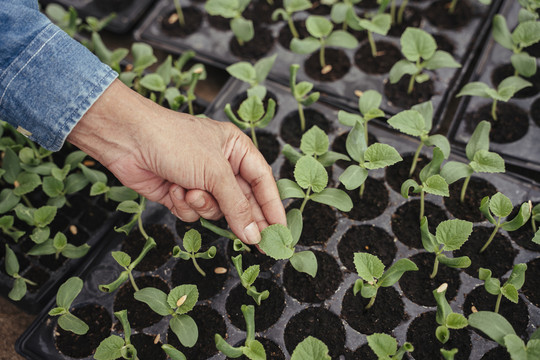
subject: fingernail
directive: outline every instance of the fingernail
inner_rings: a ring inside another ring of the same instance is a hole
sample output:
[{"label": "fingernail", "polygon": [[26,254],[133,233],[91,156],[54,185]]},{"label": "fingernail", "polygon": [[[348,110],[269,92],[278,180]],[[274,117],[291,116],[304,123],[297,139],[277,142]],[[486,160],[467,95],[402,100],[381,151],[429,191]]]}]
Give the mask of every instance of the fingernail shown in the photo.
[{"label": "fingernail", "polygon": [[201,208],[205,205],[205,201],[202,195],[198,197],[193,201],[191,202],[191,206],[192,205],[197,208]]},{"label": "fingernail", "polygon": [[254,221],[247,226],[245,227],[244,232],[244,233],[247,243],[252,245],[255,244],[259,243],[261,239],[260,233],[257,225]]},{"label": "fingernail", "polygon": [[173,192],[175,197],[176,197],[177,200],[182,200],[184,199],[183,194],[180,188],[178,186]]}]

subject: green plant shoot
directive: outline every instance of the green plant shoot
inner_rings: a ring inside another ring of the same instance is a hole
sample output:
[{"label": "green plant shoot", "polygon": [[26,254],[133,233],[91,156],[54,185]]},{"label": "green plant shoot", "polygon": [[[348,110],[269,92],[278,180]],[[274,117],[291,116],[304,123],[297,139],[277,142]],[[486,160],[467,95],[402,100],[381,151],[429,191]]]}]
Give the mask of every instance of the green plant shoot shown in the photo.
[{"label": "green plant shoot", "polygon": [[531,211],[529,203],[525,202],[521,204],[518,214],[511,220],[504,221],[501,219],[508,217],[513,209],[512,201],[506,196],[499,192],[491,197],[487,196],[482,199],[480,207],[480,210],[489,222],[495,226],[490,236],[484,245],[480,250],[481,253],[486,250],[494,238],[500,227],[501,229],[508,231],[515,231],[525,224],[529,219]]},{"label": "green plant shoot", "polygon": [[[540,221],[540,203],[535,205],[536,206],[532,206],[532,202],[530,203],[531,211],[531,218],[530,216],[531,221],[531,225],[532,227],[533,233],[536,233],[538,229],[537,226],[536,222],[539,221]],[[0,220],[1,222],[1,217]]]},{"label": "green plant shoot", "polygon": [[296,82],[296,76],[300,66],[297,64],[292,64],[290,67],[290,76],[289,81],[291,92],[293,96],[297,102],[298,106],[298,110],[300,121],[300,126],[302,133],[305,131],[305,124],[304,107],[310,106],[318,100],[320,96],[320,92],[314,92],[310,93],[313,88],[313,84],[306,81]]},{"label": "green plant shoot", "polygon": [[201,217],[200,222],[203,227],[213,232],[218,235],[229,239],[233,241],[233,249],[238,252],[243,251],[249,252],[252,250],[248,246],[241,241],[234,233],[228,230],[223,229],[219,227],[207,220]]},{"label": "green plant shoot", "polygon": [[429,80],[429,74],[424,72],[424,69],[429,70],[434,70],[442,68],[460,68],[461,66],[452,56],[449,52],[437,50],[437,45],[435,40],[432,35],[421,29],[408,27],[403,33],[400,39],[401,46],[401,50],[406,59],[401,60],[394,64],[389,73],[390,83],[395,84],[406,74],[411,76],[409,82],[407,93],[411,94],[414,88],[414,82],[421,83]]},{"label": "green plant shoot", "polygon": [[231,65],[226,68],[227,72],[232,76],[250,85],[250,87],[247,91],[248,97],[256,95],[261,99],[265,99],[267,93],[267,89],[263,84],[274,64],[277,54],[272,56],[266,57],[259,60],[253,65],[251,63],[244,61],[238,62]]},{"label": "green plant shoot", "polygon": [[34,227],[32,234],[30,236],[31,240],[37,244],[40,244],[49,239],[50,231],[49,225],[55,218],[57,211],[57,207],[53,206],[43,206],[37,209],[33,208],[29,208],[19,203],[14,209],[18,219],[22,220],[29,225]]},{"label": "green plant shoot", "polygon": [[370,300],[364,309],[369,309],[373,306],[379,287],[389,287],[396,283],[406,271],[417,271],[418,269],[414,263],[408,259],[403,258],[396,261],[393,265],[389,267],[387,271],[384,271],[385,267],[381,260],[377,256],[367,253],[358,252],[354,254],[354,262],[359,279],[357,279],[352,290],[355,296],[359,291],[361,296]]},{"label": "green plant shoot", "polygon": [[183,353],[171,345],[167,344],[163,344],[161,347],[164,352],[172,359],[170,360],[187,360],[187,359]]},{"label": "green plant shoot", "polygon": [[70,331],[78,335],[85,335],[89,329],[88,325],[82,320],[77,317],[70,312],[71,305],[82,289],[83,285],[83,281],[77,277],[71,277],[59,287],[56,297],[56,304],[57,306],[49,311],[49,316],[58,316],[58,324],[63,330]]},{"label": "green plant shoot", "polygon": [[18,260],[13,250],[5,243],[5,269],[7,274],[14,279],[13,286],[11,290],[8,294],[8,296],[11,300],[18,301],[22,299],[25,295],[27,291],[27,283],[34,286],[38,285],[36,283],[30,280],[23,277],[18,273],[20,269]]},{"label": "green plant shoot", "polygon": [[8,236],[16,243],[17,243],[20,238],[25,234],[25,232],[17,229],[14,225],[14,217],[11,215],[5,215],[1,217],[0,218],[0,228],[4,234]]},{"label": "green plant shoot", "polygon": [[205,8],[208,14],[215,16],[216,15],[231,19],[230,22],[230,26],[238,42],[242,47],[244,43],[253,39],[254,35],[254,29],[253,22],[244,18],[242,14],[251,1],[249,0],[207,0],[205,4]]},{"label": "green plant shoot", "polygon": [[291,360],[329,360],[331,359],[328,348],[322,341],[312,336],[309,336],[302,341],[303,342],[298,343],[291,356]]},{"label": "green plant shoot", "polygon": [[45,9],[45,13],[49,19],[68,34],[71,37],[75,37],[74,36],[78,31],[82,22],[82,19],[78,17],[78,14],[75,8],[71,6],[66,10],[59,4],[52,3],[47,5]]},{"label": "green plant shoot", "polygon": [[121,359],[138,360],[137,351],[131,341],[131,328],[127,316],[127,310],[122,310],[114,313],[122,325],[124,332],[124,339],[116,335],[112,335],[101,341],[94,355],[95,360],[108,360]]},{"label": "green plant shoot", "polygon": [[514,303],[518,303],[519,298],[518,291],[523,285],[525,281],[525,272],[527,268],[526,264],[522,263],[514,265],[514,266],[510,275],[506,282],[501,287],[501,282],[497,279],[492,278],[492,274],[491,270],[483,268],[479,268],[479,279],[484,281],[484,286],[487,292],[497,296],[494,312],[498,314],[502,297],[503,296]]},{"label": "green plant shoot", "polygon": [[533,20],[537,20],[539,18],[539,14],[535,11],[540,8],[540,2],[537,0],[518,0],[518,1],[522,8],[521,8],[518,16],[519,22],[520,23],[527,21]]},{"label": "green plant shoot", "polygon": [[441,354],[445,360],[454,360],[455,356],[458,352],[458,349],[456,348],[449,350],[442,348],[441,347],[440,352]]},{"label": "green plant shoot", "polygon": [[119,74],[119,79],[127,86],[132,88],[139,93],[144,93],[146,90],[141,87],[140,80],[143,76],[144,71],[149,67],[158,61],[154,54],[151,46],[144,43],[132,43],[131,52],[133,59],[133,64],[127,65],[126,70]]},{"label": "green plant shoot", "polygon": [[472,231],[473,226],[472,222],[456,219],[447,220],[442,222],[437,226],[435,235],[431,234],[429,230],[427,217],[424,217],[420,224],[422,243],[425,250],[435,254],[435,258],[433,270],[430,276],[433,279],[437,275],[439,264],[440,263],[452,268],[466,268],[471,265],[471,261],[469,257],[465,256],[454,258],[447,257],[443,252],[458,250],[468,239]]},{"label": "green plant shoot", "polygon": [[373,33],[379,34],[385,37],[390,29],[392,20],[390,14],[378,13],[370,19],[368,18],[364,18],[357,20],[360,27],[366,30],[368,34],[368,40],[370,45],[371,51],[373,57],[377,57],[378,55],[376,44],[373,37]]},{"label": "green plant shoot", "polygon": [[173,249],[173,257],[178,258],[185,260],[191,259],[195,268],[203,276],[207,275],[197,262],[196,258],[207,259],[211,259],[215,257],[217,250],[215,246],[211,246],[209,249],[204,252],[198,253],[201,248],[202,242],[201,234],[195,229],[191,229],[185,233],[183,238],[183,242],[184,252],[177,244]]},{"label": "green plant shoot", "polygon": [[362,0],[345,0],[341,1],[337,0],[322,0],[321,2],[322,4],[332,6],[330,16],[333,23],[338,24],[342,24],[342,29],[347,30],[349,26],[354,30],[363,30],[359,23],[359,18],[356,13],[354,5],[360,3]]},{"label": "green plant shoot", "polygon": [[80,258],[86,255],[91,247],[87,244],[77,246],[68,243],[67,237],[63,233],[59,232],[52,238],[48,238],[44,243],[37,244],[30,249],[27,254],[35,256],[46,255],[50,255],[54,254],[56,259],[61,255],[67,258],[75,259],[76,258]]},{"label": "green plant shoot", "polygon": [[412,344],[406,341],[398,350],[398,343],[395,338],[389,335],[382,333],[376,333],[367,336],[368,345],[378,358],[380,360],[401,360],[406,353],[414,352],[414,348]]},{"label": "green plant shoot", "polygon": [[259,274],[260,269],[259,265],[253,265],[244,270],[242,266],[242,255],[240,254],[236,256],[231,258],[236,270],[238,274],[242,285],[246,290],[248,295],[259,305],[261,304],[261,301],[267,299],[269,295],[269,291],[265,290],[262,292],[258,292],[255,286],[253,285],[257,278]]},{"label": "green plant shoot", "polygon": [[294,38],[299,38],[298,32],[294,24],[293,15],[297,12],[310,9],[312,5],[310,0],[283,0],[283,8],[279,8],[275,10],[272,14],[272,20],[277,21],[280,17],[287,22],[289,29],[291,33]]},{"label": "green plant shoot", "polygon": [[[450,14],[454,14],[456,6],[457,6],[458,0],[451,0],[449,5],[448,7],[448,11]],[[491,4],[491,1],[493,0],[477,0],[482,4],[487,5]]]},{"label": "green plant shoot", "polygon": [[174,4],[175,6],[176,12],[180,26],[182,27],[185,25],[185,21],[183,12],[182,7],[180,3],[180,0],[174,0]]},{"label": "green plant shoot", "polygon": [[450,338],[450,329],[460,329],[465,328],[468,324],[467,320],[463,315],[453,312],[445,296],[448,284],[444,283],[432,292],[437,303],[436,321],[439,325],[436,330],[436,338],[443,344],[447,343]]},{"label": "green plant shoot", "polygon": [[382,100],[382,96],[377,90],[368,90],[363,92],[358,101],[358,107],[361,115],[347,112],[343,110],[339,110],[338,115],[338,119],[340,123],[346,126],[354,127],[357,122],[364,124],[364,131],[365,143],[369,146],[368,137],[368,124],[372,119],[385,117],[385,113],[380,108]]}]

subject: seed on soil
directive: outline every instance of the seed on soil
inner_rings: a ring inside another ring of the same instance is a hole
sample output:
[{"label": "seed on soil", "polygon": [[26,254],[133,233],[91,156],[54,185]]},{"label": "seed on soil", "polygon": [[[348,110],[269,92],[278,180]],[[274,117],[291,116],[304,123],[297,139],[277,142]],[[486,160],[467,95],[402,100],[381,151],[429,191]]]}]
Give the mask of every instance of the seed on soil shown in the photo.
[{"label": "seed on soil", "polygon": [[186,301],[187,297],[187,295],[183,295],[182,297],[178,299],[177,304],[176,302],[177,307],[179,307]]},{"label": "seed on soil", "polygon": [[376,54],[376,56],[381,56],[385,54],[386,52],[382,50],[381,51],[377,51]]},{"label": "seed on soil", "polygon": [[477,313],[478,311],[476,307],[475,306],[471,306],[471,312],[473,313]]},{"label": "seed on soil", "polygon": [[128,72],[133,70],[133,64],[128,64],[127,66],[126,64],[125,70],[128,71]]},{"label": "seed on soil", "polygon": [[77,227],[74,225],[70,225],[69,230],[73,235],[77,235],[78,231]]},{"label": "seed on soil", "polygon": [[159,342],[160,338],[160,334],[157,334],[155,338],[154,339],[153,343],[156,344]]},{"label": "seed on soil", "polygon": [[441,293],[447,290],[448,286],[448,283],[444,283],[437,288],[437,293]]},{"label": "seed on soil", "polygon": [[84,162],[83,160],[83,165],[88,166],[86,167],[91,167],[95,165],[95,161],[91,160],[85,160]]},{"label": "seed on soil", "polygon": [[354,90],[354,93],[357,97],[361,97],[363,95],[363,91],[358,90]]},{"label": "seed on soil", "polygon": [[173,13],[168,19],[168,23],[170,24],[174,24],[177,20],[178,22],[178,15],[175,13]]},{"label": "seed on soil", "polygon": [[331,65],[327,65],[322,68],[321,73],[322,74],[324,75],[328,73],[332,70],[332,66]]},{"label": "seed on soil", "polygon": [[223,274],[227,273],[227,269],[223,267],[217,267],[214,269],[214,273],[219,274]]}]

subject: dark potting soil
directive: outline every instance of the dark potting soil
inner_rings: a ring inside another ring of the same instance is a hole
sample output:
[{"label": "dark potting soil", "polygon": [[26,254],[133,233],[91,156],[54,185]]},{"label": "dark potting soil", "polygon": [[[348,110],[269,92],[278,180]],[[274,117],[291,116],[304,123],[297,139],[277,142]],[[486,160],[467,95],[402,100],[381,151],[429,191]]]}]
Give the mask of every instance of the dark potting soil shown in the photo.
[{"label": "dark potting soil", "polygon": [[[251,251],[248,252],[246,251],[241,252],[242,256],[242,264],[244,269],[250,266],[255,265],[259,265],[261,272],[269,271],[272,266],[277,262],[270,257],[262,253],[254,246],[248,246]],[[234,251],[233,246],[233,242],[229,241],[227,247],[227,256],[229,260],[231,257],[238,256],[239,252]]]},{"label": "dark potting soil", "polygon": [[518,251],[512,247],[510,240],[506,236],[499,232],[495,236],[491,243],[483,253],[479,252],[493,231],[494,227],[476,226],[468,239],[460,249],[453,252],[454,257],[467,256],[471,259],[472,263],[470,267],[463,269],[466,273],[476,278],[478,277],[478,271],[480,267],[490,269],[495,277],[502,277],[508,270],[512,269],[515,257]]},{"label": "dark potting soil", "polygon": [[[498,87],[501,82],[508,77],[515,75],[515,70],[512,64],[508,63],[499,66],[492,71],[491,76],[491,81],[494,87]],[[532,83],[532,86],[527,87],[521,90],[514,95],[515,98],[525,98],[534,96],[540,92],[540,75],[538,67],[536,74],[528,78],[522,77],[523,79],[528,81]]]},{"label": "dark potting soil", "polygon": [[352,272],[356,272],[356,268],[354,264],[354,253],[359,252],[366,252],[378,256],[386,267],[391,265],[394,259],[397,249],[393,238],[383,229],[372,225],[355,225],[350,228],[342,237],[337,246],[338,254],[343,265]]},{"label": "dark potting soil", "polygon": [[389,333],[408,317],[405,313],[403,302],[398,292],[392,287],[380,287],[378,290],[376,300],[371,308],[365,310],[365,306],[370,302],[370,299],[362,297],[359,291],[355,297],[352,285],[347,291],[344,296],[342,305],[341,316],[351,327],[363,334],[369,335],[378,332]]},{"label": "dark potting soil", "polygon": [[325,62],[327,66],[330,65],[332,69],[328,72],[323,74],[320,62],[319,50],[310,55],[305,62],[305,73],[311,78],[317,81],[326,82],[330,82],[338,80],[345,76],[349,72],[351,65],[350,59],[344,51],[340,49],[326,48],[325,51]]},{"label": "dark potting soil", "polygon": [[505,347],[499,346],[498,346],[485,353],[481,360],[511,360],[511,358]]},{"label": "dark potting soil", "polygon": [[132,343],[137,351],[137,357],[140,359],[165,360],[167,357],[164,351],[161,349],[162,343],[159,339],[154,343],[157,335],[153,336],[141,333],[132,335],[130,339]]},{"label": "dark potting soil", "polygon": [[[283,179],[284,178],[294,180],[294,170],[295,166],[290,162],[287,160],[285,160],[282,165],[280,169],[279,179]],[[333,170],[331,166],[325,168],[327,172],[328,176],[328,187],[333,187],[334,182],[332,178]],[[298,204],[299,208],[300,204]]]},{"label": "dark potting soil", "polygon": [[161,24],[163,32],[170,36],[179,37],[183,38],[188,36],[197,31],[200,27],[202,23],[203,18],[203,14],[200,10],[192,6],[187,7],[183,7],[182,10],[184,17],[184,25],[180,25],[176,11],[176,10],[171,11],[161,20]]},{"label": "dark potting soil", "polygon": [[[291,34],[290,27],[286,21],[280,30],[278,37],[278,41],[282,47],[286,49],[290,49],[290,43],[293,37],[292,32]],[[310,36],[308,31],[304,20],[294,20],[293,23],[295,28],[298,33],[300,39],[302,39]]]},{"label": "dark potting soil", "polygon": [[[203,227],[199,221],[191,223],[184,222],[180,219],[176,219],[175,227],[177,233],[180,238],[184,237],[185,233],[192,229],[196,230],[201,234],[202,242],[202,247],[208,248],[207,244],[211,243],[220,238],[220,236],[207,229]],[[213,224],[223,229],[228,229],[228,225],[224,217],[220,219],[215,221],[209,221]]]},{"label": "dark potting soil", "polygon": [[69,223],[69,219],[64,215],[60,212],[55,217],[53,221],[50,225],[49,227],[50,227],[51,234],[56,234],[57,232],[61,232],[66,228]]},{"label": "dark potting soil", "polygon": [[90,231],[101,227],[106,219],[107,215],[103,210],[96,206],[90,204],[86,204],[85,211],[79,220],[84,227]]},{"label": "dark potting soil", "polygon": [[444,29],[457,29],[467,25],[473,17],[473,12],[471,7],[466,0],[458,1],[453,14],[448,12],[450,1],[448,0],[439,0],[430,4],[425,10],[424,15],[433,26]]},{"label": "dark potting soil", "polygon": [[[129,280],[116,291],[113,307],[114,311],[120,311],[126,309],[129,321],[132,328],[140,330],[156,323],[162,319],[162,316],[150,309],[147,304],[134,299],[134,288]],[[166,282],[157,276],[141,276],[143,277],[134,278],[138,288],[141,289],[148,287],[156,288],[168,294],[170,290]]]},{"label": "dark potting soil", "polygon": [[346,360],[378,360],[378,358],[371,349],[367,343],[359,347],[353,352],[348,352],[345,357]]},{"label": "dark potting soil", "polygon": [[54,271],[58,270],[66,261],[68,259],[61,255],[57,259],[55,255],[45,255],[39,257],[39,263],[49,270]]},{"label": "dark potting soil", "polygon": [[[419,305],[428,306],[436,306],[436,302],[432,291],[436,289],[442,284],[447,282],[448,288],[446,292],[446,297],[448,301],[454,299],[461,284],[459,270],[451,268],[442,264],[439,264],[437,275],[433,279],[429,278],[432,272],[435,259],[435,255],[430,253],[419,253],[409,258],[418,266],[419,271],[408,271],[404,273],[399,282],[401,289],[408,298]],[[418,357],[418,359],[427,359],[430,357]]]},{"label": "dark potting soil", "polygon": [[364,0],[354,5],[356,6],[356,7],[369,9],[378,8],[380,5],[377,0]]},{"label": "dark potting soil", "polygon": [[431,359],[441,359],[440,349],[443,348],[449,350],[457,347],[458,352],[455,356],[455,360],[468,360],[472,346],[469,331],[467,328],[456,330],[450,330],[450,338],[446,344],[441,344],[434,334],[438,325],[436,318],[436,311],[430,311],[421,314],[412,321],[407,331],[407,341],[411,342],[414,347],[414,351],[408,354],[408,358],[413,358],[418,360]]},{"label": "dark potting soil", "polygon": [[[517,304],[512,302],[503,296],[501,302],[499,310],[499,314],[505,317],[510,323],[519,336],[524,339],[528,339],[527,331],[527,327],[529,320],[529,313],[526,305],[522,299],[519,300]],[[497,296],[490,294],[485,290],[484,285],[480,285],[467,294],[463,307],[463,313],[467,318],[472,312],[472,306],[478,311],[494,311],[497,298]],[[480,331],[471,327],[472,329],[485,338],[490,339]]]},{"label": "dark potting soil", "polygon": [[525,278],[525,282],[522,288],[522,292],[535,306],[540,307],[540,295],[538,290],[540,287],[540,257],[527,263],[527,269]]},{"label": "dark potting soil", "polygon": [[[413,173],[411,177],[409,174],[413,158],[413,154],[403,154],[403,160],[393,165],[386,168],[386,172],[385,179],[392,189],[401,194],[401,186],[406,180],[410,178],[414,179],[418,183],[420,183],[419,177],[420,171],[432,160],[424,155],[420,155],[418,158],[417,164]],[[409,196],[417,196],[420,194],[411,194],[410,192]]]},{"label": "dark potting soil", "polygon": [[[300,147],[300,143],[303,133],[301,129],[300,118],[298,111],[293,111],[285,116],[281,124],[280,133],[281,138],[288,144],[296,148]],[[313,109],[308,108],[304,109],[305,127],[305,131],[310,130],[313,126],[317,126],[327,133],[331,132],[334,129],[331,123],[325,116],[325,115],[318,111]]]},{"label": "dark potting soil", "polygon": [[[331,148],[333,151],[338,152],[342,154],[347,155],[346,142],[349,132],[345,132],[334,139],[333,144],[332,142]],[[336,163],[339,167],[344,168],[348,167],[351,163],[348,161],[342,160],[338,160]],[[376,137],[370,133],[368,133],[368,145],[374,144],[378,141]]]},{"label": "dark potting soil", "polygon": [[309,13],[315,15],[322,15],[322,16],[326,15],[330,15],[331,9],[331,7],[326,5],[321,4],[321,1],[316,0],[312,2],[312,5],[311,9],[307,9]]},{"label": "dark potting soil", "polygon": [[431,34],[434,38],[437,44],[437,49],[440,50],[445,51],[453,55],[454,55],[455,47],[454,43],[444,35],[436,34]]},{"label": "dark potting soil", "polygon": [[74,218],[83,212],[88,206],[88,199],[81,196],[75,195],[69,199],[70,206],[66,204],[66,206],[65,210],[70,212],[69,213],[69,218]]},{"label": "dark potting soil", "polygon": [[298,344],[308,336],[312,336],[324,342],[328,347],[330,356],[335,360],[339,359],[339,356],[344,353],[344,349],[346,336],[344,326],[339,317],[332,312],[322,307],[312,307],[303,310],[292,317],[286,326],[284,333],[285,345],[290,355]]},{"label": "dark potting soil", "polygon": [[466,114],[466,129],[468,133],[472,134],[478,123],[483,120],[487,120],[491,123],[490,140],[496,143],[508,143],[516,141],[522,138],[528,132],[529,124],[528,116],[527,112],[516,105],[511,103],[498,102],[496,112],[497,116],[497,120],[493,120],[491,113],[491,103],[483,105],[477,110],[471,113]]},{"label": "dark potting soil", "polygon": [[365,182],[365,189],[362,197],[360,197],[359,188],[352,190],[345,190],[344,186],[340,184],[340,188],[345,191],[351,198],[354,205],[351,211],[347,212],[343,212],[344,215],[354,220],[366,220],[373,219],[381,215],[387,207],[389,202],[389,197],[387,188],[385,186],[383,181],[370,177],[368,177]]},{"label": "dark potting soil", "polygon": [[531,116],[536,125],[540,127],[540,98],[537,98],[532,104],[530,108],[529,113]]},{"label": "dark potting soil", "polygon": [[399,49],[391,43],[386,41],[376,41],[377,57],[372,57],[371,47],[369,43],[366,43],[359,48],[355,54],[354,59],[355,64],[363,71],[369,74],[383,74],[388,73],[394,64],[403,57]]},{"label": "dark potting soil", "polygon": [[[262,154],[268,164],[272,164],[277,158],[280,152],[280,145],[275,135],[269,132],[261,130],[256,130],[256,136],[259,150]],[[251,137],[250,132],[245,134]]]},{"label": "dark potting soil", "polygon": [[[421,249],[423,248],[421,239],[420,222],[419,213],[420,215],[420,199],[413,199],[400,206],[392,216],[391,220],[392,230],[395,235],[401,242],[410,247]],[[425,201],[424,208],[424,214],[428,220],[428,226],[432,234],[435,234],[437,226],[443,221],[447,220],[446,212],[438,206],[428,201]]]},{"label": "dark potting soil", "polygon": [[241,310],[242,304],[255,306],[255,331],[259,332],[267,329],[278,321],[282,314],[285,307],[285,299],[283,289],[270,279],[259,278],[253,283],[258,292],[262,292],[266,289],[271,293],[266,300],[262,300],[260,305],[257,305],[253,298],[247,294],[246,289],[240,284],[233,288],[227,297],[225,307],[232,324],[241,330],[246,331],[245,319]]},{"label": "dark potting soil", "polygon": [[193,284],[197,286],[199,293],[199,300],[203,300],[208,299],[215,295],[222,290],[225,282],[228,276],[228,271],[223,274],[216,274],[215,269],[221,267],[228,270],[228,261],[219,253],[212,259],[198,259],[197,263],[206,274],[206,276],[204,276],[197,271],[191,259],[187,260],[178,259],[178,260],[172,271],[171,280],[174,286],[178,286],[184,284]]},{"label": "dark potting soil", "polygon": [[343,275],[339,266],[332,256],[325,252],[319,251],[313,251],[317,259],[318,265],[317,273],[314,278],[307,274],[299,272],[293,268],[288,261],[283,271],[283,284],[289,295],[302,302],[319,303],[331,297],[335,292],[343,280]]},{"label": "dark potting soil", "polygon": [[[137,264],[136,270],[141,271],[153,271],[166,262],[172,255],[172,249],[176,244],[174,236],[169,228],[163,224],[150,224],[145,226],[145,230],[149,236],[153,238],[157,245],[149,251],[138,265]],[[131,258],[132,260],[136,259],[142,250],[146,241],[138,229],[133,229],[131,233],[124,239],[122,246],[122,251],[126,252]]]},{"label": "dark potting soil", "polygon": [[[260,342],[263,346],[265,350],[267,360],[285,360],[285,356],[283,352],[279,346],[271,340],[264,338],[260,337],[256,337],[256,340]],[[244,360],[248,360],[247,356],[243,355],[237,359]],[[244,345],[245,339],[239,343],[235,345],[236,347]],[[232,359],[227,357],[226,359]]]},{"label": "dark potting soil", "polygon": [[75,308],[71,313],[85,322],[89,327],[88,332],[84,335],[77,335],[69,331],[64,330],[58,326],[56,328],[55,344],[59,351],[65,355],[76,358],[80,358],[90,356],[95,350],[101,341],[110,335],[112,323],[111,318],[106,309],[96,304],[90,304],[81,307]]},{"label": "dark potting soil", "polygon": [[417,28],[420,27],[422,21],[422,17],[421,13],[418,9],[414,7],[409,6],[405,8],[402,21],[399,25],[397,22],[397,10],[396,13],[396,22],[390,29],[388,33],[391,36],[396,37],[400,37],[407,27],[413,27]]},{"label": "dark potting soil", "polygon": [[64,231],[64,233],[68,239],[68,243],[78,246],[82,245],[88,241],[90,237],[88,233],[80,227],[76,227],[74,224],[72,229],[71,227]]},{"label": "dark potting soil", "polygon": [[434,84],[432,79],[422,83],[415,83],[412,91],[409,95],[408,90],[410,75],[404,75],[396,84],[391,84],[390,81],[386,81],[384,85],[384,92],[386,96],[393,105],[407,109],[417,104],[424,102],[429,101],[434,94]]},{"label": "dark potting soil", "polygon": [[128,8],[136,1],[133,0],[94,0],[92,4],[95,4],[97,8],[103,11],[110,12],[115,12],[127,9]]},{"label": "dark potting soil", "polygon": [[241,45],[238,42],[237,38],[233,35],[230,42],[230,49],[233,54],[239,58],[246,60],[257,60],[263,57],[271,50],[274,45],[275,40],[270,29],[263,27],[255,27],[254,35],[253,39]]},{"label": "dark potting soil", "polygon": [[230,19],[228,19],[219,15],[212,15],[206,14],[210,26],[218,30],[225,31],[230,30]]},{"label": "dark potting soil", "polygon": [[36,265],[33,265],[24,273],[23,277],[36,283],[36,285],[27,284],[27,290],[32,293],[37,291],[48,281],[50,277],[49,273]]},{"label": "dark potting soil", "polygon": [[226,339],[226,327],[224,319],[217,311],[206,305],[196,305],[188,314],[196,323],[198,327],[198,338],[197,342],[193,347],[189,348],[182,346],[177,337],[169,328],[167,335],[167,343],[173,346],[179,350],[190,360],[205,360],[218,353],[218,351],[215,345],[214,336],[217,333]]},{"label": "dark potting soil", "polygon": [[492,196],[498,191],[492,184],[485,180],[477,177],[471,177],[466,190],[464,201],[463,204],[460,200],[461,193],[464,180],[462,179],[450,185],[449,188],[450,197],[444,197],[444,202],[445,206],[450,213],[457,218],[473,222],[479,222],[486,219],[479,209],[482,199],[486,196]]},{"label": "dark potting soil", "polygon": [[[520,246],[526,249],[538,252],[540,252],[540,245],[532,242],[532,240],[535,234],[532,227],[531,220],[530,220],[518,229],[513,231],[508,232],[510,238]],[[517,214],[520,208],[520,203],[514,207],[514,208],[511,214],[506,219],[513,219]],[[534,206],[538,203],[535,202],[531,204]],[[540,224],[537,223],[537,230]]]},{"label": "dark potting soil", "polygon": [[[303,212],[303,230],[299,242],[300,245],[309,246],[320,244],[326,244],[327,242],[335,231],[337,224],[337,218],[333,209],[329,206],[312,201],[308,201]],[[301,200],[297,200],[290,205],[289,208],[299,208],[301,205]]]},{"label": "dark potting soil", "polygon": [[272,13],[277,9],[283,7],[281,0],[274,0],[272,5],[266,0],[259,0],[257,1],[252,1],[246,9],[243,14],[244,17],[253,21],[256,23],[260,22],[269,24],[274,22],[272,19]]}]

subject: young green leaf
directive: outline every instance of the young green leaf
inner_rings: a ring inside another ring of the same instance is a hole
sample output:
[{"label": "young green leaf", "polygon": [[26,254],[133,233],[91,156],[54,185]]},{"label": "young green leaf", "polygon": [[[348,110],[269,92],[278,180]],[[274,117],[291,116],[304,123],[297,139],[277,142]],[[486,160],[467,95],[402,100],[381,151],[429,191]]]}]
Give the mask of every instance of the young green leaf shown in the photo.
[{"label": "young green leaf", "polygon": [[406,341],[398,350],[398,344],[396,340],[391,336],[386,334],[380,333],[376,333],[367,336],[368,345],[379,359],[383,360],[390,359],[401,360],[405,353],[414,351],[414,348],[412,344]]},{"label": "young green leaf", "polygon": [[312,336],[308,336],[308,337],[298,344],[294,350],[291,356],[291,360],[330,360],[331,358],[328,352],[328,347],[320,340]]}]

